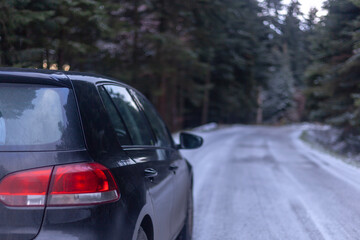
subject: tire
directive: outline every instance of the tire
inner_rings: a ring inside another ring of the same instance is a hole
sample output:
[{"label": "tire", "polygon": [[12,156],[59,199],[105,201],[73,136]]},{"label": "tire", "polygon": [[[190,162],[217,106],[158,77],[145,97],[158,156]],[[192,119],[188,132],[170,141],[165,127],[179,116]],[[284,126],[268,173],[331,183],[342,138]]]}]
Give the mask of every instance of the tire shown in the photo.
[{"label": "tire", "polygon": [[193,198],[192,189],[189,194],[188,203],[186,220],[184,226],[179,235],[177,239],[178,240],[190,240],[192,239],[193,225]]},{"label": "tire", "polygon": [[147,236],[145,232],[141,226],[138,231],[137,240],[148,240]]}]

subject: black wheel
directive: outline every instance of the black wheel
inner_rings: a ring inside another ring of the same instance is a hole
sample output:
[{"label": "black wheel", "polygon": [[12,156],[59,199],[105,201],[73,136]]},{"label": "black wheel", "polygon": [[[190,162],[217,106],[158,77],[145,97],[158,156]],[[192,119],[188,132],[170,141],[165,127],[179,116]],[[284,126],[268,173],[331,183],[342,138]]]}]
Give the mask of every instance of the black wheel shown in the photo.
[{"label": "black wheel", "polygon": [[137,240],[148,240],[147,236],[145,232],[141,226],[138,231]]},{"label": "black wheel", "polygon": [[190,240],[192,239],[193,223],[193,198],[192,189],[189,194],[188,204],[187,211],[187,215],[186,219],[185,224],[177,239],[178,240]]}]

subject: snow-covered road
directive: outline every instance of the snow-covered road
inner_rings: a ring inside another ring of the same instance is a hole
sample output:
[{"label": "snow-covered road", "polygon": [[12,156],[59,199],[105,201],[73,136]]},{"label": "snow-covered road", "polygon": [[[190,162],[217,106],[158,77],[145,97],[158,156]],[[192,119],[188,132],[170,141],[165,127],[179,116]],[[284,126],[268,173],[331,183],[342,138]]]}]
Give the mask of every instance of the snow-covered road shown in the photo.
[{"label": "snow-covered road", "polygon": [[353,240],[360,239],[360,170],[348,165],[337,159],[312,149],[297,138],[303,126],[269,127],[235,126],[198,134],[204,137],[205,143],[201,149],[182,152],[190,160],[194,169],[194,197],[195,203],[194,240],[229,240],[233,239],[246,240],[263,240],[270,239],[279,240],[314,239]]}]

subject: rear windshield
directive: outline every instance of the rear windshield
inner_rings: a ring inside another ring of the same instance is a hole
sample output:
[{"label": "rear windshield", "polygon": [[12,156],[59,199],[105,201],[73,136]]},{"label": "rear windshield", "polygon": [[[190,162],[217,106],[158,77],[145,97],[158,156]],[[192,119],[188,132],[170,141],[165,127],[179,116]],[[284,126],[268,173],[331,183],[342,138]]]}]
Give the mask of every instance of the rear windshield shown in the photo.
[{"label": "rear windshield", "polygon": [[67,88],[37,85],[21,84],[3,84],[0,84],[0,151],[40,151],[63,150],[72,150],[84,148],[84,142],[74,96],[73,91]]}]

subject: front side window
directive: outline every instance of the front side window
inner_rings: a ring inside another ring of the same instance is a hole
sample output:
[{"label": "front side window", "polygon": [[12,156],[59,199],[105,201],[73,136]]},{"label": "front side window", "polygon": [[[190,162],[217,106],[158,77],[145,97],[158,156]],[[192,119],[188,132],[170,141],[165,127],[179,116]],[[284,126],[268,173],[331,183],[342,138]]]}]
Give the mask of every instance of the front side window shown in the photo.
[{"label": "front side window", "polygon": [[126,127],[128,131],[133,144],[136,145],[154,145],[154,142],[151,131],[149,129],[148,124],[146,120],[142,114],[133,100],[127,89],[119,86],[105,85],[104,87],[110,96],[123,120]]},{"label": "front side window", "polygon": [[27,84],[6,84],[0,84],[0,151],[54,150],[70,150],[84,148],[84,142],[74,95],[72,90],[67,88],[37,85]]}]

